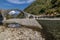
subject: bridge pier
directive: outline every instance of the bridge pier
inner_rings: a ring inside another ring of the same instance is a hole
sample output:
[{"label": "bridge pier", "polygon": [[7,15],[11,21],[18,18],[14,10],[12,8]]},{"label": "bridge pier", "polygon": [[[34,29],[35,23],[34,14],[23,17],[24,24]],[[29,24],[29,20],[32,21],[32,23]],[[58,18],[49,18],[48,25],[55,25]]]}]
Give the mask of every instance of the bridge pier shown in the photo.
[{"label": "bridge pier", "polygon": [[35,16],[33,16],[33,19],[35,19]]}]

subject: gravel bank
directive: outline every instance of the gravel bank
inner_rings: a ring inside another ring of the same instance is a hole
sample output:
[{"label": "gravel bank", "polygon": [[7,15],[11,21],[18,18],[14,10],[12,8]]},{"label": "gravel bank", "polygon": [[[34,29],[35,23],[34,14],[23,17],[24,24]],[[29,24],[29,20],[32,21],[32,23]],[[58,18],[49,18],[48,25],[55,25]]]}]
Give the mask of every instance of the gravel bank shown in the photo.
[{"label": "gravel bank", "polygon": [[0,26],[0,40],[45,40],[45,38],[42,38],[41,32],[39,32],[35,30],[28,28],[23,27],[19,28],[5,28],[4,26]]}]

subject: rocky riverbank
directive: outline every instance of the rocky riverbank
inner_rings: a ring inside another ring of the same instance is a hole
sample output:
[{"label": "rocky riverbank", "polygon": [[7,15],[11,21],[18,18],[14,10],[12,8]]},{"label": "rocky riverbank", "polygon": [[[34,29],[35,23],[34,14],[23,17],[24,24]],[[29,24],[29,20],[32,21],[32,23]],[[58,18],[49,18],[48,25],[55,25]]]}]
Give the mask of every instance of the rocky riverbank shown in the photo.
[{"label": "rocky riverbank", "polygon": [[45,40],[45,38],[42,38],[41,32],[28,28],[24,27],[18,28],[5,28],[4,26],[0,26],[0,40]]}]

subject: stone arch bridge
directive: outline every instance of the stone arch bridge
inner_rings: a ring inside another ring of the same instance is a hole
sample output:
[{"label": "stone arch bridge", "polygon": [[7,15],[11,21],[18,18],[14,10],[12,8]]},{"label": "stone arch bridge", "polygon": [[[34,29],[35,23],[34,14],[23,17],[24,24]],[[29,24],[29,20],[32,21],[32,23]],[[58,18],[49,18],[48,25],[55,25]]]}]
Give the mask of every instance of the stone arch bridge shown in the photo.
[{"label": "stone arch bridge", "polygon": [[[12,18],[14,19],[9,19],[7,20],[4,13],[3,12],[5,11],[2,11],[2,15],[4,19],[3,22],[4,24],[9,23],[18,23],[22,25],[30,26],[34,26],[33,27],[42,29],[42,27],[37,20],[60,20],[60,18],[42,18],[47,16],[45,15],[36,15],[30,14],[21,10],[16,10],[22,12],[24,14],[25,18],[21,19],[20,18],[18,19]],[[10,11],[12,11],[11,9]],[[31,17],[33,18],[30,18]]]}]

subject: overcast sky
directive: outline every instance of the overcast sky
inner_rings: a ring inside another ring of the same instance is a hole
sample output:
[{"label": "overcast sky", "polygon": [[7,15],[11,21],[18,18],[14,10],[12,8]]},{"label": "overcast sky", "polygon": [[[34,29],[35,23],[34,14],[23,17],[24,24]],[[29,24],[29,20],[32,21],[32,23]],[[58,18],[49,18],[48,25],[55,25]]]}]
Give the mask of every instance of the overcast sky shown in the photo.
[{"label": "overcast sky", "polygon": [[0,9],[12,9],[17,8],[22,10],[29,6],[31,3],[35,1],[36,0],[0,0]]}]

